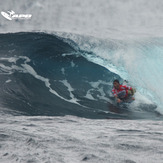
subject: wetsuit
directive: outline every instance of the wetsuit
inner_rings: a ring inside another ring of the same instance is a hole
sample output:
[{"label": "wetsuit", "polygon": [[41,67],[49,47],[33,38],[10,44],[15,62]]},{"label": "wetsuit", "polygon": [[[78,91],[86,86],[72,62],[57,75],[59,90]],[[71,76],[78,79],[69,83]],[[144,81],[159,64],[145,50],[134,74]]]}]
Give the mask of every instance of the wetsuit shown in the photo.
[{"label": "wetsuit", "polygon": [[132,87],[124,85],[120,85],[120,88],[118,89],[113,88],[112,91],[112,92],[115,97],[116,94],[118,98],[124,100],[122,99],[126,99],[128,96],[128,90],[132,90]]}]

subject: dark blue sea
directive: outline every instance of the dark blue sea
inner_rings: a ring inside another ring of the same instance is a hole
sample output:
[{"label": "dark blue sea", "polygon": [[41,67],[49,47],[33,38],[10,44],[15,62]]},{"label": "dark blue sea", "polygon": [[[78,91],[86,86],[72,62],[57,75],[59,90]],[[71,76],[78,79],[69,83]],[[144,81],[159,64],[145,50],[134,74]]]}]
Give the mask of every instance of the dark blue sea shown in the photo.
[{"label": "dark blue sea", "polygon": [[[0,114],[0,163],[80,163],[84,162],[93,163],[163,163],[163,158],[163,90],[162,86],[163,72],[163,55],[162,6],[162,1],[158,0],[156,2],[144,0],[142,1],[121,1],[105,0],[92,2],[91,0],[77,1],[72,0],[68,1],[63,0],[33,1],[13,1],[8,0],[0,3],[1,12],[5,13],[10,13],[7,11],[13,11],[17,14],[30,14],[33,16],[28,20],[16,18],[12,20],[7,20],[1,13],[0,17]],[[136,89],[135,97],[135,101],[125,102],[117,105],[111,91],[113,87],[113,82],[117,78],[121,84],[125,84]]]}]

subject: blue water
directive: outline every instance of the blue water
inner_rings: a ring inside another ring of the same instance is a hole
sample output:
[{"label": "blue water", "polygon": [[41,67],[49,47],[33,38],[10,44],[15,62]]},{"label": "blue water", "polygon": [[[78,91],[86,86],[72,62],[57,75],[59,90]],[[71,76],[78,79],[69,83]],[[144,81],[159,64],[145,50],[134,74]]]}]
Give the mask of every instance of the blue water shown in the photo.
[{"label": "blue water", "polygon": [[[163,75],[163,12],[162,8],[163,4],[163,0],[124,0],[81,0],[37,0],[33,1],[19,0],[6,0],[0,2],[0,122],[0,162],[7,163],[78,163],[88,162],[99,163],[162,163],[163,161],[163,89],[162,85]],[[111,91],[113,86],[112,83],[114,79],[119,79],[122,84],[127,79],[129,85],[137,89],[134,102],[116,105]],[[33,16],[29,19],[19,19],[7,20],[1,13],[8,12],[18,14],[29,14]]]},{"label": "blue water", "polygon": [[[44,115],[57,116],[72,115],[89,118],[142,119],[158,119],[159,112],[157,110],[159,104],[152,99],[147,101],[147,99],[139,100],[148,95],[152,90],[147,91],[147,93],[142,93],[145,89],[140,83],[136,82],[135,78],[142,77],[145,73],[142,71],[133,75],[128,73],[131,77],[124,76],[127,72],[125,63],[123,66],[123,59],[117,58],[121,61],[119,64],[121,68],[117,68],[112,59],[106,58],[102,56],[98,55],[101,47],[99,47],[98,52],[91,48],[89,50],[84,48],[76,42],[53,34],[39,33],[33,33],[27,32],[25,33],[1,34],[0,37],[0,69],[1,83],[2,87],[0,89],[1,107],[6,108],[6,112],[17,115]],[[126,79],[131,81],[134,86],[138,88],[138,97],[135,103],[124,105],[126,106],[115,107],[114,103],[114,99],[111,92],[113,86],[112,83],[114,79],[118,79],[122,82]],[[107,47],[108,54],[115,57],[116,53],[119,53],[121,46],[117,47],[118,44],[122,46],[122,45],[118,40],[117,43],[113,43]],[[139,66],[143,66],[142,59],[138,60]]]}]

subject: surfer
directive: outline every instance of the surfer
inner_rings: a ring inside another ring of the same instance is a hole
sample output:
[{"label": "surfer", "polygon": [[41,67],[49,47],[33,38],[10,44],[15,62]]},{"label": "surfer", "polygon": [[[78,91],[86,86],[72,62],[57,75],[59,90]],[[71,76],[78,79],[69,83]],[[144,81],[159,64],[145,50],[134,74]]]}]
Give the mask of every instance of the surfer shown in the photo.
[{"label": "surfer", "polygon": [[114,80],[113,83],[114,89],[113,87],[112,92],[117,102],[117,103],[121,103],[123,101],[127,101],[128,99],[135,100],[135,98],[131,95],[134,95],[135,91],[132,87],[124,85],[121,85],[119,82],[119,80]]}]

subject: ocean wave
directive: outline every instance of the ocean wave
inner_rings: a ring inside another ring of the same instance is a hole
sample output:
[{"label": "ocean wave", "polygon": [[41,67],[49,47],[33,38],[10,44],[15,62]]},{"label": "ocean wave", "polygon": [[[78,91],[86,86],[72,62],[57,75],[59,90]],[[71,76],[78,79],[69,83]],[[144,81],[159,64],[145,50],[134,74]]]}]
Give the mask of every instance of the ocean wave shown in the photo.
[{"label": "ocean wave", "polygon": [[[126,119],[155,117],[154,111],[157,106],[152,104],[153,103],[148,104],[144,102],[139,105],[134,106],[136,108],[136,114],[130,106],[122,110],[122,113],[114,113],[110,111],[110,108],[113,104],[113,98],[110,93],[112,88],[112,83],[114,79],[118,79],[123,82],[123,76],[114,71],[116,67],[111,67],[111,63],[103,64],[103,58],[93,51],[83,50],[79,44],[69,39],[50,34],[42,33],[32,33],[28,32],[26,33],[20,32],[22,33],[16,33],[0,34],[0,68],[1,84],[0,103],[1,107],[6,108],[24,115],[46,115],[57,116],[72,115],[89,118],[121,118]],[[143,114],[139,109],[146,111],[143,115],[147,114],[147,116],[139,116]],[[120,69],[116,71],[122,72]],[[101,63],[98,62],[101,58]],[[110,64],[110,69],[108,68]]]}]

